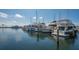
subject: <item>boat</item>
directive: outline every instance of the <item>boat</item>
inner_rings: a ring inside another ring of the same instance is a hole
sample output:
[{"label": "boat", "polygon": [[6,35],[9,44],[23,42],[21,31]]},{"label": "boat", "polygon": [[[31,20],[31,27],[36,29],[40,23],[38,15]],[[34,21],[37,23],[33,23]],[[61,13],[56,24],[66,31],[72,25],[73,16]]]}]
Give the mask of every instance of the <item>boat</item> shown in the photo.
[{"label": "boat", "polygon": [[76,26],[76,29],[79,33],[79,26]]},{"label": "boat", "polygon": [[40,32],[47,33],[51,33],[51,31],[48,26],[45,25],[45,23],[38,23],[36,26],[35,31]]},{"label": "boat", "polygon": [[75,36],[76,33],[75,26],[69,19],[62,19],[60,20],[54,21],[49,24],[49,28],[50,27],[52,31],[52,35],[57,35],[66,37],[67,36]]},{"label": "boat", "polygon": [[39,32],[47,33],[51,33],[51,30],[48,28],[49,27],[44,24],[46,23],[35,23],[30,25],[24,26],[24,28],[26,31]]}]

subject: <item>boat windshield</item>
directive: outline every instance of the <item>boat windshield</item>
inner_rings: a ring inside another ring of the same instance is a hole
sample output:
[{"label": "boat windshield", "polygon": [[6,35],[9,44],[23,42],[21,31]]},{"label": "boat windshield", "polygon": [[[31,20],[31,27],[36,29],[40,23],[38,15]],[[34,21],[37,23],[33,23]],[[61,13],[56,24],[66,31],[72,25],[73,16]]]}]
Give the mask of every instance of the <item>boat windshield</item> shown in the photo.
[{"label": "boat windshield", "polygon": [[74,29],[72,28],[74,27],[70,26],[66,29],[69,30]]},{"label": "boat windshield", "polygon": [[65,30],[65,27],[59,27],[59,30]]}]

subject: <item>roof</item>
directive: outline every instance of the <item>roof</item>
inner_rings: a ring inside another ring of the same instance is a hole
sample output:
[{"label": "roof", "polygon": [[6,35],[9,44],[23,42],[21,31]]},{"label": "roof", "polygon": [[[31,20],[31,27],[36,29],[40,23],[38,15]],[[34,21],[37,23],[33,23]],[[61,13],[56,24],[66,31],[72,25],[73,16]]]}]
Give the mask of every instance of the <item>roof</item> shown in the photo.
[{"label": "roof", "polygon": [[54,21],[49,24],[49,25],[53,25],[64,26],[73,26],[75,24],[71,23],[73,22],[68,19],[59,19],[61,20]]}]

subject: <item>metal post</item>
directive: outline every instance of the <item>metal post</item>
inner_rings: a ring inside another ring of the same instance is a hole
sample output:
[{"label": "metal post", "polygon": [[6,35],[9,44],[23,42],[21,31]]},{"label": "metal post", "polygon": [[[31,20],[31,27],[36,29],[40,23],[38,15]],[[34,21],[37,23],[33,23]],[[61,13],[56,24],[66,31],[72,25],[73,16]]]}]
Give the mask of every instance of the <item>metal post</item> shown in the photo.
[{"label": "metal post", "polygon": [[37,15],[37,8],[36,11],[36,24],[37,22],[37,18],[38,20]]},{"label": "metal post", "polygon": [[[39,42],[39,28],[38,24],[37,25],[37,42]],[[37,9],[36,10],[36,23],[39,23],[38,22],[38,18]]]},{"label": "metal post", "polygon": [[59,50],[59,27],[57,30],[57,50]]}]

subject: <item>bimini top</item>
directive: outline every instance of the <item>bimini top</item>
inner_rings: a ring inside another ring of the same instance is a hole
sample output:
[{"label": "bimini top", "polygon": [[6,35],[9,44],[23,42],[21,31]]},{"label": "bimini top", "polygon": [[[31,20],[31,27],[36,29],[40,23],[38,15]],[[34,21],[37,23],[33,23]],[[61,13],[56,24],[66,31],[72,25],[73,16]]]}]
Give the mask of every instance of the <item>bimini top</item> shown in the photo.
[{"label": "bimini top", "polygon": [[68,19],[62,19],[60,20],[59,20],[55,23],[59,26],[74,26],[74,24],[72,23],[73,22]]}]

